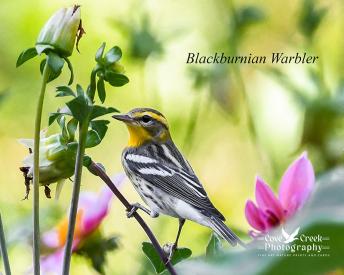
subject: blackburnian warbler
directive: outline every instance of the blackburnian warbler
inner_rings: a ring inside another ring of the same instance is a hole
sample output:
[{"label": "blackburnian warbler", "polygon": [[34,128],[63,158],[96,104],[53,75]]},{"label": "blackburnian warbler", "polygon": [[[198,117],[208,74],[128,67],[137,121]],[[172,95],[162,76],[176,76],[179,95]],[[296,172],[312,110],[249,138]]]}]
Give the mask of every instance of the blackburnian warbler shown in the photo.
[{"label": "blackburnian warbler", "polygon": [[205,226],[209,227],[234,246],[239,243],[244,246],[241,240],[224,223],[225,219],[223,215],[217,210],[209,199],[205,190],[188,162],[182,155],[173,142],[169,130],[168,124],[166,118],[159,112],[153,109],[147,108],[136,108],[123,115],[113,115],[114,118],[125,123],[129,131],[129,142],[127,147],[123,150],[122,157],[122,163],[125,171],[128,177],[141,197],[150,209],[147,209],[138,203],[133,205],[132,209],[128,214],[129,218],[139,208],[149,214],[153,217],[157,217],[160,213],[174,217],[179,218],[179,227],[176,240],[173,248],[177,247],[179,237],[185,220],[190,220]]}]

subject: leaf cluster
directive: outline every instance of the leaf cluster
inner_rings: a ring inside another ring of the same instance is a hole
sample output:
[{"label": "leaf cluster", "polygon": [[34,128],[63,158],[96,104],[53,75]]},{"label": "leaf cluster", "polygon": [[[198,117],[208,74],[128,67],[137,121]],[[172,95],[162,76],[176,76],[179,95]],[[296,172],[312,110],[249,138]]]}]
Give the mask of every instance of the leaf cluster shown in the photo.
[{"label": "leaf cluster", "polygon": [[[47,50],[46,52],[45,50],[46,57],[41,61],[40,66],[40,71],[42,75],[46,66],[50,67],[50,73],[48,78],[48,82],[50,82],[59,77],[62,71],[62,69],[65,63],[67,63],[67,65],[70,71],[70,78],[68,84],[70,86],[73,82],[74,78],[74,74],[72,65],[67,57],[63,57],[56,53],[55,51],[51,50]],[[16,63],[16,67],[18,67],[22,65],[29,60],[37,56],[39,54],[38,53],[35,47],[33,47],[25,50],[20,54],[18,58]]]},{"label": "leaf cluster", "polygon": [[95,61],[98,63],[92,72],[90,85],[87,94],[93,99],[96,89],[100,100],[103,104],[106,98],[105,86],[105,82],[108,82],[111,86],[116,87],[120,87],[128,83],[129,81],[128,77],[124,75],[124,68],[118,63],[122,56],[122,50],[117,46],[112,47],[111,49],[104,54],[105,46],[104,42],[97,51],[95,57]]}]

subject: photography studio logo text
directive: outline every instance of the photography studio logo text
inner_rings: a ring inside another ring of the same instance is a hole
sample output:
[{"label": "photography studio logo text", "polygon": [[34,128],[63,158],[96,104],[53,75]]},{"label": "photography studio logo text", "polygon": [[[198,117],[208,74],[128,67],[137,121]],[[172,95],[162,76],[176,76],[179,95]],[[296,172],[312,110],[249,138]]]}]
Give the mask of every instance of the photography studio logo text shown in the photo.
[{"label": "photography studio logo text", "polygon": [[280,234],[272,235],[268,234],[259,238],[262,242],[262,245],[259,247],[260,251],[259,256],[294,256],[317,257],[325,257],[330,256],[329,237],[318,234],[313,234],[311,235],[300,233],[300,227],[296,228],[294,231],[289,233],[282,227]]}]

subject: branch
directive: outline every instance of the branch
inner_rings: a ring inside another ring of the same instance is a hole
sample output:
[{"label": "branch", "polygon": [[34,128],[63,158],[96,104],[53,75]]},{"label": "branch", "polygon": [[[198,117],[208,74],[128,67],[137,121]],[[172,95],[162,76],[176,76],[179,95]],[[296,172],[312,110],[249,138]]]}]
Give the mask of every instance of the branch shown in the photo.
[{"label": "branch", "polygon": [[[162,249],[156,238],[151,230],[142,218],[137,212],[134,212],[133,216],[137,221],[146,233],[155,249],[160,257],[166,268],[170,273],[172,275],[177,275],[177,274],[173,266]],[[131,210],[132,206],[124,196],[120,192],[116,187],[104,170],[98,165],[92,161],[88,168],[91,173],[101,178],[107,185],[111,190],[117,197],[125,207],[127,211]]]}]

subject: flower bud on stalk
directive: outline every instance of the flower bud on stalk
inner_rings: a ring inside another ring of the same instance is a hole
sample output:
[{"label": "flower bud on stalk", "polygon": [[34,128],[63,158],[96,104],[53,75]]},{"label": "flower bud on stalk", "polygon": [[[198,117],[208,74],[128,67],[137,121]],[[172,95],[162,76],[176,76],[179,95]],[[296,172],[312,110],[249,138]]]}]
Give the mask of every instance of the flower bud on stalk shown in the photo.
[{"label": "flower bud on stalk", "polygon": [[[50,198],[48,185],[71,177],[74,173],[74,165],[76,153],[76,146],[70,146],[74,143],[70,143],[60,134],[55,134],[48,137],[41,137],[40,142],[40,150],[39,175],[40,185],[45,186],[46,196]],[[18,141],[30,149],[30,153],[23,161],[24,167],[19,168],[24,174],[27,190],[26,199],[30,191],[29,185],[33,175],[33,154],[31,153],[33,148],[33,139],[22,139]]]},{"label": "flower bud on stalk", "polygon": [[78,43],[84,31],[81,24],[81,17],[80,6],[76,5],[73,7],[67,8],[63,8],[54,13],[47,22],[42,29],[38,37],[36,44],[36,49],[39,55],[46,50],[51,49],[62,57],[67,57],[71,56],[74,48],[75,41],[77,38],[76,46],[78,49]]},{"label": "flower bud on stalk", "polygon": [[[45,148],[47,139],[40,140],[41,120],[45,93],[47,83],[57,78],[61,74],[65,61],[71,73],[68,85],[72,84],[74,77],[72,65],[68,58],[72,54],[75,42],[77,48],[80,38],[84,32],[81,23],[80,5],[75,7],[61,9],[50,18],[44,26],[39,35],[35,46],[27,49],[22,52],[17,59],[16,66],[18,67],[33,58],[43,53],[47,56],[41,61],[40,68],[42,76],[42,84],[38,99],[35,121],[34,140],[29,147],[34,149],[31,155],[26,160],[26,166],[19,169],[24,173],[26,188],[26,199],[30,189],[31,180],[34,186],[33,199],[33,251],[34,275],[40,275],[40,239],[39,216],[39,184],[44,185],[46,196],[50,198],[50,190],[47,185],[58,180],[57,191],[60,190],[62,179],[72,175],[74,165],[71,164],[75,158],[75,154],[70,157],[67,143],[64,144],[61,137],[53,143],[52,147],[56,150],[51,151]],[[42,145],[42,151],[40,151]]]}]

